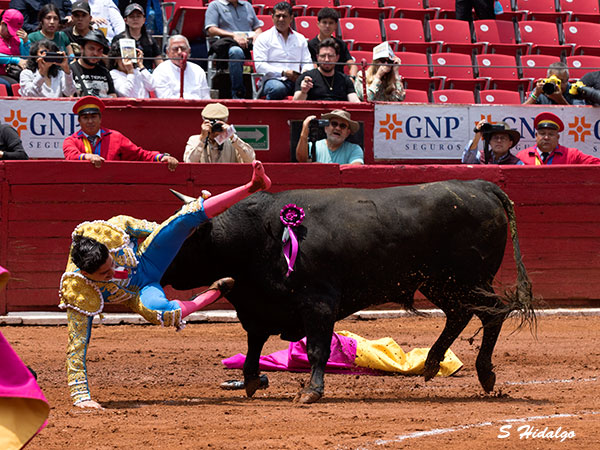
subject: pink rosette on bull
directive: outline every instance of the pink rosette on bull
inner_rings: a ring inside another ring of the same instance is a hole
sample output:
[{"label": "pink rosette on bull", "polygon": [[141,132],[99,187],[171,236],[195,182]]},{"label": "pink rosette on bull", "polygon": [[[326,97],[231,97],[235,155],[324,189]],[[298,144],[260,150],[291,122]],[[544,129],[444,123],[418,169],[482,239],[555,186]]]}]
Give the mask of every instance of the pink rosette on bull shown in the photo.
[{"label": "pink rosette on bull", "polygon": [[289,276],[293,269],[298,253],[298,241],[293,228],[300,225],[305,217],[305,213],[303,209],[295,204],[288,204],[283,207],[280,212],[280,220],[286,227],[282,235],[283,253],[288,265],[288,270],[285,276]]}]

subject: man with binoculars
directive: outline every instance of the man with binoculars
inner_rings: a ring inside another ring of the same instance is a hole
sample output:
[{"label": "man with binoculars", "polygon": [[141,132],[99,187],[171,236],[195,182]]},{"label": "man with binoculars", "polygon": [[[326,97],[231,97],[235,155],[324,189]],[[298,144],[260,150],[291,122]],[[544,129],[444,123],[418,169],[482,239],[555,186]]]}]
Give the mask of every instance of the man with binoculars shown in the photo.
[{"label": "man with binoculars", "polygon": [[238,136],[234,126],[227,123],[229,112],[228,108],[220,103],[209,103],[202,111],[202,117],[201,134],[190,136],[186,145],[183,160],[185,162],[220,163],[252,163],[255,159],[255,153],[252,147]]},{"label": "man with binoculars", "polygon": [[569,73],[567,65],[562,62],[554,62],[548,67],[547,78],[538,80],[534,88],[527,99],[523,104],[528,105],[532,104],[585,105],[586,103],[585,99],[580,96],[576,89],[571,89],[571,85],[569,82]]}]

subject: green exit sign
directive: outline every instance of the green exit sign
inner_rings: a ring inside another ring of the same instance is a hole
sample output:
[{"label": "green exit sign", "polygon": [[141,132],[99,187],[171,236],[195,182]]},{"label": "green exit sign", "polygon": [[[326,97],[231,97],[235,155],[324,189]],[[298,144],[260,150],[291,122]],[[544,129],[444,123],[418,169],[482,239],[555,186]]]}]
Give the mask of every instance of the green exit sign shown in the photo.
[{"label": "green exit sign", "polygon": [[256,150],[269,150],[269,125],[236,125],[234,126],[239,137],[249,144]]}]

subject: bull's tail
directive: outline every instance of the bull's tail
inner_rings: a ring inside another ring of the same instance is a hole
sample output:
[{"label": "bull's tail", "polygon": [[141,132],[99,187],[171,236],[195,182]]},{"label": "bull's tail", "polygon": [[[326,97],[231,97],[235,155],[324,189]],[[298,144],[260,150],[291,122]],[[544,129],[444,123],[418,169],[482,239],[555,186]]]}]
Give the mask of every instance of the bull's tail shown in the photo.
[{"label": "bull's tail", "polygon": [[508,219],[513,249],[514,258],[517,270],[517,279],[516,286],[513,290],[505,292],[505,299],[507,303],[508,314],[516,313],[520,319],[520,327],[527,325],[534,331],[536,324],[536,317],[534,308],[535,298],[532,291],[532,285],[523,262],[518,237],[514,204],[505,192],[497,186],[493,185],[492,193],[498,198],[502,204]]}]

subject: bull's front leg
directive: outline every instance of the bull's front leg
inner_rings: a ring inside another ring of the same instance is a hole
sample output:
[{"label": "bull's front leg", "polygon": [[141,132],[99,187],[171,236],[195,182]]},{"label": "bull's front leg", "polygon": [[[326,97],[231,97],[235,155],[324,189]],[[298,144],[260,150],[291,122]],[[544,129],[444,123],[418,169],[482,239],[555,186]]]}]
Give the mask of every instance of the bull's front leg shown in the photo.
[{"label": "bull's front leg", "polygon": [[332,311],[329,305],[320,304],[316,311],[313,310],[309,320],[305,321],[306,326],[307,348],[307,356],[311,366],[311,375],[309,385],[300,390],[293,401],[303,403],[312,403],[316,402],[323,396],[324,390],[324,378],[325,368],[330,356],[331,348],[331,342],[334,325],[334,320]]},{"label": "bull's front leg", "polygon": [[260,388],[260,377],[259,360],[263,347],[269,336],[268,334],[254,333],[248,332],[248,349],[243,368],[245,390],[248,397],[252,397],[256,391]]}]

